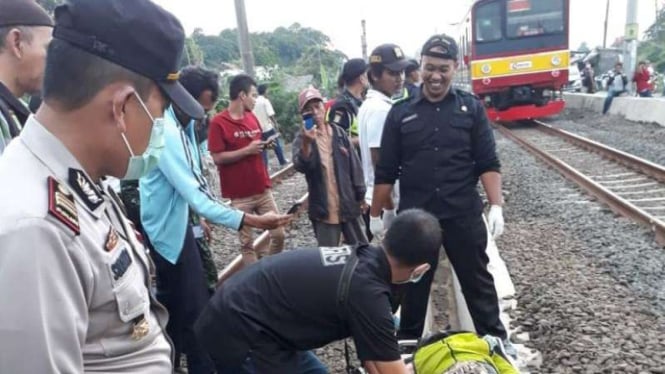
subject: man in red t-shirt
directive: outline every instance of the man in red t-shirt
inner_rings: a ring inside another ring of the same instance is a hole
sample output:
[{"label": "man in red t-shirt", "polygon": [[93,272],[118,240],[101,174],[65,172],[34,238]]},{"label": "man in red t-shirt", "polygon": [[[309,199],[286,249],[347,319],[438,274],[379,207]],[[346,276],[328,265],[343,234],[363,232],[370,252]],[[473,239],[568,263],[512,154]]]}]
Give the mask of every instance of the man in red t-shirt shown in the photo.
[{"label": "man in red t-shirt", "polygon": [[648,68],[648,64],[644,61],[640,61],[636,70],[633,77],[634,83],[635,81],[636,91],[640,97],[652,97],[651,89],[650,74]]},{"label": "man in red t-shirt", "polygon": [[[243,74],[233,77],[230,83],[230,103],[229,108],[212,118],[209,128],[209,150],[219,170],[222,196],[231,199],[232,206],[247,213],[263,214],[270,211],[277,213],[278,210],[271,192],[271,182],[262,158],[262,152],[268,143],[261,139],[262,132],[258,120],[252,112],[258,95],[256,82],[249,76]],[[265,255],[281,252],[284,244],[284,228],[271,229],[270,253],[255,253],[252,243],[252,228],[244,225],[239,233],[243,265],[247,266]]]}]

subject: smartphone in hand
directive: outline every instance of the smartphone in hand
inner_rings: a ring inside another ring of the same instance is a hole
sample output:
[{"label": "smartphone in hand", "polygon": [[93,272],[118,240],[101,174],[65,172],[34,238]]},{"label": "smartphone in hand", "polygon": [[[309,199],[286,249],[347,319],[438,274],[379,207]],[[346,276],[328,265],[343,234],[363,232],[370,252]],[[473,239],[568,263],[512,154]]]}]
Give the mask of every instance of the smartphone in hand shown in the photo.
[{"label": "smartphone in hand", "polygon": [[287,212],[287,214],[291,215],[292,214],[296,213],[298,211],[302,204],[297,202],[293,204]]},{"label": "smartphone in hand", "polygon": [[313,114],[311,113],[307,113],[302,115],[304,126],[306,130],[310,130],[315,127],[315,123],[314,121]]},{"label": "smartphone in hand", "polygon": [[272,135],[265,140],[265,143],[268,144],[275,142],[281,136],[279,135],[281,134],[277,133],[273,135]]}]

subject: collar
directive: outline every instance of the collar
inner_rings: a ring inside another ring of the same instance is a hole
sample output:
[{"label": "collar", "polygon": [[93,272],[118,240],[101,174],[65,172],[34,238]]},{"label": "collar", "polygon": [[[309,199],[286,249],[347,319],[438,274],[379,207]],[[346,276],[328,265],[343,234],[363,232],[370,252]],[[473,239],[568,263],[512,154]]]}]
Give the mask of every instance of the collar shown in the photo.
[{"label": "collar", "polygon": [[29,116],[31,114],[27,106],[14,96],[4,84],[0,81],[0,98],[7,103],[9,107],[14,113],[22,124],[26,123]]},{"label": "collar", "polygon": [[343,95],[345,96],[357,106],[355,107],[359,107],[362,103],[362,100],[357,98],[347,89],[344,90]]},{"label": "collar", "polygon": [[378,99],[392,105],[393,101],[392,99],[380,91],[370,88],[367,93],[367,95],[366,100],[373,99]]},{"label": "collar", "polygon": [[245,111],[243,117],[240,119],[236,119],[232,118],[230,111],[226,108],[220,115],[225,121],[230,122],[236,125],[243,126],[245,126],[245,121],[247,118],[248,114],[252,114],[251,113],[250,111]]},{"label": "collar", "polygon": [[81,205],[92,214],[95,218],[99,218],[103,212],[104,201],[102,193],[97,185],[83,169],[79,162],[56,136],[51,133],[30,114],[22,132],[18,139],[26,146],[41,163],[49,169],[54,178],[63,184],[67,185]]},{"label": "collar", "polygon": [[443,98],[442,100],[435,102],[433,102],[427,99],[422,93],[423,86],[421,85],[420,89],[417,92],[417,93],[412,100],[412,103],[416,104],[417,103],[421,101],[423,101],[430,104],[434,104],[435,105],[447,101],[445,100],[450,100],[450,98],[455,98],[458,96],[457,89],[451,85],[451,86],[448,92]]}]

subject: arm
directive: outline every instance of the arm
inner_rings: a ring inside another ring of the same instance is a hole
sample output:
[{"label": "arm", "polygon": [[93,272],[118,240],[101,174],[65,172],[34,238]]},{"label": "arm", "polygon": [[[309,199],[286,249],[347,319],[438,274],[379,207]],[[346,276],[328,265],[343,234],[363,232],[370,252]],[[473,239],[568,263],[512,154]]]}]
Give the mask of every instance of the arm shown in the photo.
[{"label": "arm", "polygon": [[[367,133],[368,139],[367,143],[370,151],[371,162],[375,171],[380,158],[380,149],[384,127],[389,111],[375,110],[369,113],[368,120]],[[382,205],[382,209],[395,210],[395,205],[392,196],[392,187],[386,200]]]},{"label": "arm", "polygon": [[496,152],[496,147],[494,137],[485,110],[479,100],[473,98],[474,102],[471,106],[475,107],[475,122],[471,133],[472,149],[472,156],[475,163],[475,174],[479,177],[488,172],[493,172],[500,173],[500,162]]},{"label": "arm", "polygon": [[502,189],[501,174],[497,172],[493,171],[489,171],[484,173],[480,176],[480,179],[485,191],[490,205],[495,205],[502,206],[503,204]]},{"label": "arm", "polygon": [[397,360],[395,361],[386,362],[384,361],[367,361],[363,362],[363,365],[369,374],[404,374],[408,373],[406,366],[402,360]]},{"label": "arm", "polygon": [[215,153],[211,152],[212,157],[214,161],[217,165],[221,165],[232,164],[241,160],[246,157],[258,154],[263,151],[264,146],[266,142],[259,140],[253,140],[250,144],[243,148],[237,150],[231,151],[217,152]]},{"label": "arm", "polygon": [[380,216],[383,207],[390,206],[392,188],[398,177],[401,160],[401,153],[400,140],[401,136],[400,129],[400,123],[395,113],[395,107],[393,107],[387,116],[381,137],[381,141],[377,163],[375,167],[375,182],[370,215],[374,217]]},{"label": "arm", "polygon": [[210,221],[236,230],[240,229],[244,213],[228,207],[215,199],[209,191],[202,175],[197,172],[195,167],[190,163],[191,157],[187,157],[188,148],[180,134],[180,130],[172,126],[165,126],[165,146],[159,161],[159,168],[167,180],[197,213]]},{"label": "arm", "polygon": [[43,219],[25,219],[13,225],[4,225],[0,231],[0,265],[0,299],[4,301],[0,311],[0,365],[3,373],[84,373],[82,348],[85,343],[87,327],[89,322],[86,295],[89,291],[84,280],[93,277],[88,264],[78,257],[87,250],[102,250],[80,248],[77,241],[64,235],[52,224]]},{"label": "arm", "polygon": [[312,148],[311,141],[302,133],[306,130],[302,129],[296,134],[292,147],[292,159],[294,164],[294,168],[298,171],[305,174],[311,171],[315,168],[316,163],[312,154]]},{"label": "arm", "polygon": [[364,202],[364,199],[366,191],[366,186],[364,180],[364,176],[362,168],[362,165],[355,147],[351,142],[351,139],[342,131],[338,131],[346,138],[346,142],[349,146],[348,151],[350,155],[351,171],[351,179],[356,196],[356,201],[360,202]]}]

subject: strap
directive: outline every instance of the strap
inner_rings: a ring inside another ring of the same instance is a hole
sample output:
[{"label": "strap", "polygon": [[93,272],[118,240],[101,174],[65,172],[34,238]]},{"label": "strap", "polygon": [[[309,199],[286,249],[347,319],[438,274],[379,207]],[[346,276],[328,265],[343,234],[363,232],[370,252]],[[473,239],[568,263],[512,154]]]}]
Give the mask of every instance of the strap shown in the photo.
[{"label": "strap", "polygon": [[[354,247],[351,252],[342,271],[337,289],[337,304],[345,321],[348,314],[348,294],[353,273],[358,264],[357,247]],[[346,372],[350,374],[356,372],[354,367],[350,364],[350,357],[347,339],[345,337],[344,342],[344,346],[346,366]]]}]

